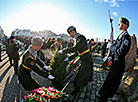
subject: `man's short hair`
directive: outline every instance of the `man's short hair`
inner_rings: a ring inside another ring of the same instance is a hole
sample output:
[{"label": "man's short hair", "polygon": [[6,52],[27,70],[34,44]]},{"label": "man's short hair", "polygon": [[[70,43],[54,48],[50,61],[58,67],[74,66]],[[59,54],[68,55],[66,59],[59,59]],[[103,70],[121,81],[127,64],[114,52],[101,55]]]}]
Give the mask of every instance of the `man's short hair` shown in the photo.
[{"label": "man's short hair", "polygon": [[41,46],[43,45],[43,42],[41,37],[37,36],[35,37],[33,37],[32,41],[32,45]]}]

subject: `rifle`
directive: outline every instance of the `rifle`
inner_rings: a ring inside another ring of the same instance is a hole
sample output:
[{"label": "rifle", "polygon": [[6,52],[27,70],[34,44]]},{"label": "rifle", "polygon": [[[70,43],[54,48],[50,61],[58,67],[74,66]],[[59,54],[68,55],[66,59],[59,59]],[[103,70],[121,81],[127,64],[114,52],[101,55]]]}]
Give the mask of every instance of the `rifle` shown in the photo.
[{"label": "rifle", "polygon": [[[113,22],[112,24],[113,20],[114,19],[112,19],[110,14],[110,10],[108,10],[109,15],[109,19],[111,26],[110,41],[110,43],[113,44]],[[107,67],[108,61],[110,59],[108,59],[110,56],[110,47],[111,47],[110,45],[106,58],[105,56],[104,61],[101,67],[105,69]]]},{"label": "rifle", "polygon": [[113,22],[112,24],[113,20],[114,19],[112,19],[110,14],[110,10],[108,10],[110,23],[111,25],[111,29],[110,38],[110,42],[113,43]]}]

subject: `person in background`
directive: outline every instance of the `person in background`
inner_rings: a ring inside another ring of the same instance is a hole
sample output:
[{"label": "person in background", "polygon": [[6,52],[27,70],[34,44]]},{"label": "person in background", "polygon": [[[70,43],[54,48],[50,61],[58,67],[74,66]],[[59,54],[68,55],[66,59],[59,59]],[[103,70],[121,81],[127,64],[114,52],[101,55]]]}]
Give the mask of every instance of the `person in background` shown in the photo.
[{"label": "person in background", "polygon": [[107,45],[106,39],[104,39],[104,42],[101,46],[101,55],[103,59],[105,56],[106,49]]},{"label": "person in background", "polygon": [[56,51],[63,49],[63,47],[62,43],[63,39],[61,38],[57,38],[54,44],[52,44],[50,48],[54,51],[55,51],[58,50]]},{"label": "person in background", "polygon": [[[19,54],[18,49],[19,51],[20,46],[16,41],[15,37],[13,36],[11,36],[10,39],[9,46],[8,51],[9,49],[8,53],[9,51],[9,56],[13,61],[13,62],[14,70],[16,75],[18,74],[18,70],[17,72],[18,68],[18,62],[20,58],[19,59]],[[10,62],[11,64],[12,62],[12,61]]]},{"label": "person in background", "polygon": [[9,47],[10,39],[9,37],[5,43],[6,48],[6,52],[9,58],[10,64],[12,66],[13,66],[11,56],[10,58],[9,51]]}]

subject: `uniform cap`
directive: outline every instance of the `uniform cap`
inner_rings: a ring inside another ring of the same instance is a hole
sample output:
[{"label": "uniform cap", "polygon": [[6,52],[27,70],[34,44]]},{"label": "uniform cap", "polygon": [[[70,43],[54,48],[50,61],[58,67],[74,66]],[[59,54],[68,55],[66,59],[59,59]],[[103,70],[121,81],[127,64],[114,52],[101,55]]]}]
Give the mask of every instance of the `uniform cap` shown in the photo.
[{"label": "uniform cap", "polygon": [[73,29],[76,33],[76,28],[74,26],[70,26],[67,30],[67,31],[70,35],[70,33]]},{"label": "uniform cap", "polygon": [[120,16],[119,22],[121,22],[125,24],[129,27],[129,23],[128,19],[121,17]]},{"label": "uniform cap", "polygon": [[60,42],[64,39],[60,38],[55,39],[59,42]]}]

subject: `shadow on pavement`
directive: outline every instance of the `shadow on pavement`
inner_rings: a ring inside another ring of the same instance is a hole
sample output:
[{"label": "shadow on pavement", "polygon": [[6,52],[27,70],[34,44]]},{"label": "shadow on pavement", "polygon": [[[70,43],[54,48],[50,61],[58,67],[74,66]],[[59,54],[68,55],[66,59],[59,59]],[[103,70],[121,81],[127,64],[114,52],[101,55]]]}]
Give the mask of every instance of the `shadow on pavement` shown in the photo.
[{"label": "shadow on pavement", "polygon": [[20,102],[24,95],[25,95],[25,91],[21,86],[18,81],[18,76],[14,74],[11,79],[10,81],[10,77],[11,77],[10,75],[7,79],[3,93],[2,102]]}]

